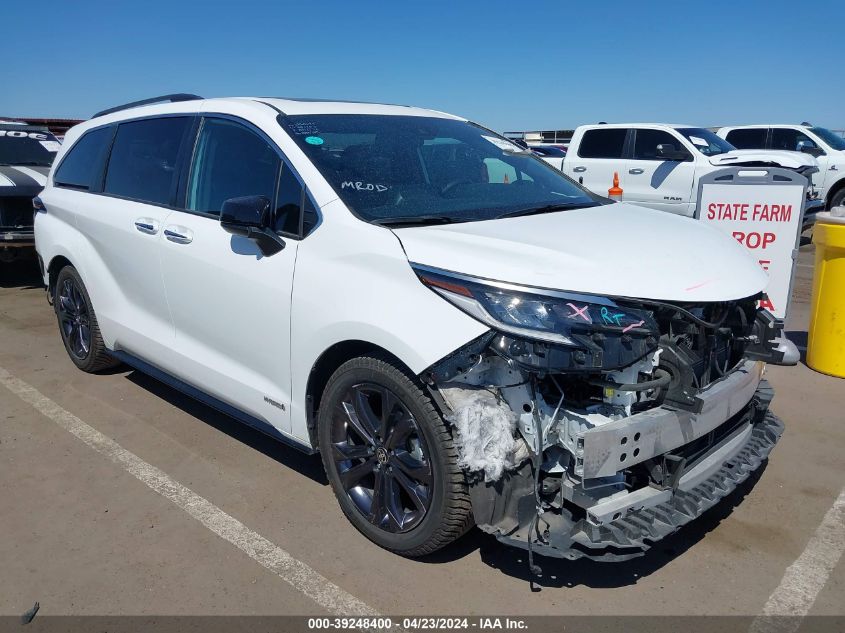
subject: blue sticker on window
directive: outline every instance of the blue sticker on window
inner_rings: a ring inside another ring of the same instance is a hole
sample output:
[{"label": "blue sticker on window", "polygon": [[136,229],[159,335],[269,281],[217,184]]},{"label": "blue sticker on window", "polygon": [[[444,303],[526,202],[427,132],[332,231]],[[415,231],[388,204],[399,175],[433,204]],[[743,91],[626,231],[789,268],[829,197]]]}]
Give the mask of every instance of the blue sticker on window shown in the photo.
[{"label": "blue sticker on window", "polygon": [[324,143],[324,139],[320,137],[316,136],[309,136],[305,138],[306,142],[313,145],[321,145]]}]

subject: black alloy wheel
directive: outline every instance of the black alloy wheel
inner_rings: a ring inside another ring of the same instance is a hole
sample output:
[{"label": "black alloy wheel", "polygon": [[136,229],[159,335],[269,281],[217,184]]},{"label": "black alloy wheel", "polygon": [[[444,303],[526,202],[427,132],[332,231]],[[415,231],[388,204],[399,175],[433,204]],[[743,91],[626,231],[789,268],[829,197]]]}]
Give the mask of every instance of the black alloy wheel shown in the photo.
[{"label": "black alloy wheel", "polygon": [[69,357],[78,368],[90,373],[113,367],[121,364],[108,351],[101,335],[96,315],[86,288],[77,270],[68,264],[58,272],[53,290],[53,301],[62,340]]},{"label": "black alloy wheel", "polygon": [[56,309],[62,334],[68,352],[75,360],[84,361],[90,352],[91,346],[91,339],[90,316],[86,303],[81,291],[72,277],[66,276],[63,280],[61,286],[57,288]]},{"label": "black alloy wheel", "polygon": [[432,469],[427,457],[425,441],[413,416],[395,393],[385,387],[372,383],[360,383],[350,387],[335,408],[332,420],[332,445],[333,457],[344,490],[360,513],[376,527],[394,533],[405,532],[416,527],[425,516],[431,502]]},{"label": "black alloy wheel", "polygon": [[385,353],[374,352],[345,362],[330,377],[320,398],[317,414],[317,437],[323,462],[330,484],[342,510],[354,527],[376,544],[401,555],[412,557],[426,555],[449,544],[466,532],[474,524],[466,475],[458,465],[458,451],[453,441],[451,431],[425,386],[400,362]]}]

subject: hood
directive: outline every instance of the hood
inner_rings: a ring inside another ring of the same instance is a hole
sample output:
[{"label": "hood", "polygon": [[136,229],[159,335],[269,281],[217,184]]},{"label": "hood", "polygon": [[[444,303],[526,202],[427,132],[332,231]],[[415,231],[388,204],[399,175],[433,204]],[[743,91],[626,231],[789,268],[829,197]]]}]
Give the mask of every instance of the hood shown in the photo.
[{"label": "hood", "polygon": [[777,150],[768,150],[748,149],[746,150],[735,150],[709,157],[709,162],[716,166],[724,166],[739,165],[751,163],[757,164],[764,163],[775,164],[784,168],[795,169],[818,166],[817,160],[813,156],[800,152]]},{"label": "hood", "polygon": [[536,287],[593,294],[685,302],[734,300],[756,294],[765,288],[769,277],[736,240],[716,229],[689,218],[624,203],[616,203],[591,208],[504,219],[446,225],[394,229],[411,262],[493,280]]},{"label": "hood", "polygon": [[19,195],[35,195],[45,186],[50,167],[32,166],[24,166],[0,165],[0,196]]}]

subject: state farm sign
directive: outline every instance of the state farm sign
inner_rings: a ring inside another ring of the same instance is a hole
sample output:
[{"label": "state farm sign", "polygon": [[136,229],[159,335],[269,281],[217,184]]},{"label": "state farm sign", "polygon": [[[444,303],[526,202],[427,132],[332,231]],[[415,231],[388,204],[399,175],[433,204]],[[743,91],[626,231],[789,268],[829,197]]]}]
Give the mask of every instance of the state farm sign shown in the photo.
[{"label": "state farm sign", "polygon": [[[794,265],[794,254],[802,219],[806,183],[805,179],[795,180],[790,184],[774,184],[770,181],[746,185],[741,176],[743,170],[736,170],[736,179],[732,184],[705,182],[701,185],[697,215],[700,221],[705,222],[732,236],[748,249],[769,276],[769,283],[766,289],[768,300],[761,302],[761,307],[767,308],[778,319],[786,319]],[[796,175],[787,172],[792,178]]]}]

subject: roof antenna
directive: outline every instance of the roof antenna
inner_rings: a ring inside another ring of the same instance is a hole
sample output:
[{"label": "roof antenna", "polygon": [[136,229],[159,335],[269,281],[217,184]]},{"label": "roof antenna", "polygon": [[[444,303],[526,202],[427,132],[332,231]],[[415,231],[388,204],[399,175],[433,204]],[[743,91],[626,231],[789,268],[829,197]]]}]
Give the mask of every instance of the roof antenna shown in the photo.
[{"label": "roof antenna", "polygon": [[806,121],[805,121],[800,124],[803,125],[801,126],[812,127],[812,124]]}]

